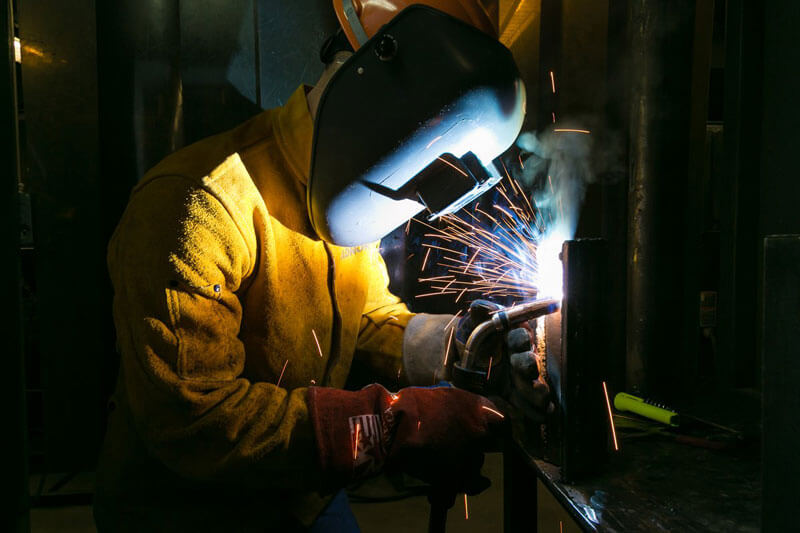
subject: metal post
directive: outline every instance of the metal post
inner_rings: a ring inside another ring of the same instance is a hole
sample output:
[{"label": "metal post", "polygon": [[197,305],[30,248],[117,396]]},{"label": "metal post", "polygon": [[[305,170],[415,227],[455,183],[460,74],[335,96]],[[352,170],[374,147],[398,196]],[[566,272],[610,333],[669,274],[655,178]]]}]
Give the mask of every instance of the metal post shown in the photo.
[{"label": "metal post", "polygon": [[763,330],[762,348],[763,396],[762,406],[763,426],[762,465],[763,486],[762,503],[762,529],[768,533],[795,530],[797,523],[795,508],[800,487],[800,457],[797,452],[800,442],[800,426],[797,422],[800,409],[800,397],[797,393],[797,384],[800,380],[800,367],[797,360],[797,348],[800,343],[800,316],[797,311],[800,306],[800,235],[767,236],[764,241],[762,326]]},{"label": "metal post", "polygon": [[607,380],[608,360],[609,352],[606,348],[606,335],[609,321],[606,294],[609,276],[607,270],[608,243],[602,239],[579,239],[565,242],[562,249],[564,292],[561,311],[547,316],[545,321],[546,351],[544,374],[552,389],[556,412],[545,424],[541,433],[544,459],[561,466],[562,479],[572,481],[588,475],[602,465],[607,449],[608,419],[605,409],[602,382]]},{"label": "metal post", "polygon": [[680,369],[674,362],[682,334],[680,317],[685,312],[683,258],[689,160],[689,136],[691,104],[692,44],[694,34],[695,2],[686,0],[663,2],[656,0],[631,0],[628,5],[628,27],[631,58],[629,154],[630,178],[628,201],[629,209],[627,359],[626,378],[628,390],[669,397]]},{"label": "metal post", "polygon": [[759,179],[761,151],[763,74],[764,8],[762,3],[743,0],[729,0],[727,5],[725,79],[724,126],[725,165],[723,193],[720,198],[720,239],[721,245],[719,315],[719,354],[730,354],[716,363],[716,371],[721,389],[745,385],[753,378],[753,363],[757,349],[756,321],[759,243]]},{"label": "metal post", "polygon": [[602,381],[607,380],[606,365],[609,353],[606,349],[607,314],[605,293],[608,277],[606,270],[607,260],[607,242],[602,239],[580,239],[565,242],[562,251],[564,286],[564,296],[561,313],[561,349],[560,386],[563,427],[562,458],[561,472],[564,479],[573,480],[594,472],[603,464],[607,450],[608,418],[604,410]]},{"label": "metal post", "polygon": [[7,377],[0,399],[7,415],[5,439],[7,448],[4,472],[2,476],[2,511],[0,515],[0,530],[18,533],[29,531],[28,463],[24,365],[22,346],[21,311],[18,182],[18,133],[13,16],[11,1],[5,1],[0,20],[6,34],[3,66],[0,82],[1,97],[0,124],[5,142],[0,143],[0,160],[4,165],[2,176],[2,205],[0,209],[3,219],[1,224],[3,255],[3,297],[6,307],[0,333],[3,343],[4,373]]}]

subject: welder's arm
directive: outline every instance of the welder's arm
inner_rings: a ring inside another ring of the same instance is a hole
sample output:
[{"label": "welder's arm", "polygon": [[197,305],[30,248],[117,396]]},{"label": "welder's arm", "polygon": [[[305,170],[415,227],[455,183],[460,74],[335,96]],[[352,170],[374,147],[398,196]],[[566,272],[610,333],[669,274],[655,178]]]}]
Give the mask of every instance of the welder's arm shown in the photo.
[{"label": "welder's arm", "polygon": [[115,289],[114,313],[122,359],[121,377],[133,424],[149,451],[172,470],[185,477],[201,481],[224,482],[255,486],[304,487],[317,473],[313,471],[314,443],[306,401],[306,389],[285,390],[270,383],[253,383],[241,377],[245,360],[245,349],[238,337],[243,310],[235,293],[255,265],[255,246],[247,241],[222,205],[211,195],[179,178],[158,178],[136,194],[109,249],[109,266]]},{"label": "welder's arm", "polygon": [[369,273],[370,284],[368,298],[362,318],[356,356],[375,372],[384,377],[395,380],[399,375],[401,384],[430,385],[448,377],[443,363],[448,351],[447,343],[451,338],[450,331],[455,325],[452,315],[414,314],[388,289],[389,277],[376,243],[369,251],[371,255]]}]

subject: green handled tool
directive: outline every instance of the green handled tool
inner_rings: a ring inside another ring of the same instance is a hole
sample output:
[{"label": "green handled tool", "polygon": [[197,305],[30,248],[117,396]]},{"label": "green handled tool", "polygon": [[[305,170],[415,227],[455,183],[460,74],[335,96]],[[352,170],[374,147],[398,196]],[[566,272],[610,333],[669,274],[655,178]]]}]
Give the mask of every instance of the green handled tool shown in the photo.
[{"label": "green handled tool", "polygon": [[622,411],[628,411],[658,422],[675,427],[679,426],[679,417],[678,413],[662,405],[625,393],[618,393],[614,398],[614,405],[617,410]]}]

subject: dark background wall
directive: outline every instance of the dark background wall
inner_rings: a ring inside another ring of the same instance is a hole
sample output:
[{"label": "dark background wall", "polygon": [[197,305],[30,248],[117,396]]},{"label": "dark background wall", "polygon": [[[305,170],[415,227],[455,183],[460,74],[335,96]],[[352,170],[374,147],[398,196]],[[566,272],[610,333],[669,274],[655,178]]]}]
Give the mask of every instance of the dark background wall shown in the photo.
[{"label": "dark background wall", "polygon": [[111,291],[105,267],[105,247],[134,184],[149,167],[172,151],[201,138],[229,129],[262,110],[282,104],[300,83],[313,84],[323,69],[317,53],[324,40],[338,25],[328,0],[295,0],[287,3],[264,0],[199,0],[190,2],[145,0],[60,2],[19,0],[17,21],[22,45],[23,133],[22,164],[23,200],[32,203],[32,237],[22,256],[25,274],[27,390],[32,468],[38,472],[69,472],[92,469],[104,429],[104,402],[114,384],[117,362],[110,311]]},{"label": "dark background wall", "polygon": [[[758,200],[752,197],[751,204],[758,205],[759,295],[759,340],[758,344],[760,381],[763,386],[763,531],[787,531],[797,527],[797,520],[789,510],[796,506],[800,489],[800,455],[796,452],[800,447],[800,396],[796,387],[800,379],[800,282],[800,173],[798,169],[797,154],[800,137],[797,130],[800,108],[795,104],[800,90],[800,76],[796,68],[800,63],[800,48],[796,40],[796,30],[800,21],[800,3],[769,0],[765,2],[764,15],[762,121],[750,134],[760,138],[761,155]],[[794,234],[783,238],[764,238],[776,234]],[[753,176],[742,176],[743,182]]]}]

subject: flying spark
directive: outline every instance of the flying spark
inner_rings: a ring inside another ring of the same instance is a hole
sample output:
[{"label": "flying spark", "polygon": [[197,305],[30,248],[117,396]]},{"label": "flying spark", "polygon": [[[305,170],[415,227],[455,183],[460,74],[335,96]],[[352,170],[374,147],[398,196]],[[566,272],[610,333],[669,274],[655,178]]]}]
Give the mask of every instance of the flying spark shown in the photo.
[{"label": "flying spark", "polygon": [[552,70],[549,72],[550,76],[552,92],[554,95],[556,92],[554,76],[554,73]]},{"label": "flying spark", "polygon": [[557,128],[553,130],[556,133],[571,133],[590,134],[591,132],[590,130],[580,129]]},{"label": "flying spark", "polygon": [[481,406],[481,408],[494,414],[498,416],[502,419],[504,419],[504,415],[498,411],[493,409],[486,406]]},{"label": "flying spark", "polygon": [[426,149],[430,148],[430,147],[442,138],[442,136],[440,135],[433,139],[426,147]]},{"label": "flying spark", "polygon": [[448,338],[445,356],[444,359],[443,366],[446,367],[447,365],[450,348],[452,344],[453,335],[454,335],[455,328],[450,329],[450,334]]},{"label": "flying spark", "polygon": [[[430,231],[424,235],[435,241],[422,244],[427,248],[422,270],[431,270],[433,263],[447,274],[419,278],[435,291],[416,296],[420,298],[435,295],[455,295],[456,303],[468,295],[472,298],[530,300],[542,295],[555,296],[560,289],[553,291],[543,285],[555,278],[552,269],[557,270],[560,279],[561,267],[557,251],[553,258],[544,258],[538,249],[547,238],[547,231],[542,214],[533,206],[519,183],[507,174],[497,186],[497,202],[484,209],[478,206],[441,217],[439,227],[417,220]],[[435,261],[429,253],[436,248],[439,258]]]},{"label": "flying spark", "polygon": [[470,519],[469,518],[469,513],[468,506],[467,495],[465,492],[464,497],[465,519],[466,520]]},{"label": "flying spark", "polygon": [[457,312],[450,320],[445,326],[445,327],[442,329],[447,330],[450,325],[459,317],[462,311],[463,310],[458,310]]},{"label": "flying spark", "polygon": [[356,460],[358,452],[358,448],[360,433],[360,422],[356,420],[355,427],[355,435],[354,444],[353,459]]},{"label": "flying spark", "polygon": [[610,425],[611,425],[614,448],[617,452],[619,449],[613,416],[611,408],[607,386],[605,380],[602,383],[603,388],[609,416]]},{"label": "flying spark", "polygon": [[469,177],[464,171],[442,157],[440,156],[436,159],[438,159],[444,163],[451,167],[466,177]]},{"label": "flying spark", "polygon": [[431,251],[431,248],[429,247],[424,258],[421,269],[422,270],[424,271]]},{"label": "flying spark", "polygon": [[276,384],[277,387],[280,387],[280,384],[285,370],[288,363],[288,358],[284,364]]},{"label": "flying spark", "polygon": [[318,351],[320,359],[321,358],[323,358],[323,354],[321,348],[317,335],[314,329],[312,329],[312,334],[314,338]]}]

